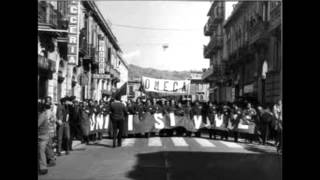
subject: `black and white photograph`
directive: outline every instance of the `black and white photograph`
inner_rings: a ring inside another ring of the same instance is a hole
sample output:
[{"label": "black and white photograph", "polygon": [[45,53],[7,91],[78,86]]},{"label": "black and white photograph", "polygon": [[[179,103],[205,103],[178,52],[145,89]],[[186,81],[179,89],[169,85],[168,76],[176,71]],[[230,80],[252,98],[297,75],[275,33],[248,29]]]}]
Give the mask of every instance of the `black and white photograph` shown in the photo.
[{"label": "black and white photograph", "polygon": [[282,0],[250,0],[244,1],[224,0],[74,0],[38,0],[38,21],[37,35],[38,47],[37,98],[38,122],[37,159],[39,180],[282,180],[283,130],[282,120],[283,76],[282,54],[283,46]]}]

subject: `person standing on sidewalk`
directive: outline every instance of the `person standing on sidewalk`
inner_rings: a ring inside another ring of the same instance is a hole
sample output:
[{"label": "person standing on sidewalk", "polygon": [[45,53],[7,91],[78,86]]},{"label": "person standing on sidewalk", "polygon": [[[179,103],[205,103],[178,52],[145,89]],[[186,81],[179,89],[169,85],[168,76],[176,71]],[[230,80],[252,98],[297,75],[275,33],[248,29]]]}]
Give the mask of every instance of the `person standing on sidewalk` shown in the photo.
[{"label": "person standing on sidewalk", "polygon": [[70,104],[70,103],[67,97],[60,99],[62,105],[58,106],[57,113],[57,119],[58,125],[57,129],[58,137],[58,144],[57,155],[60,156],[63,142],[65,142],[66,146],[66,155],[70,154],[69,153],[70,147],[69,148],[70,142],[69,144],[70,138],[69,119],[69,113],[68,104]]},{"label": "person standing on sidewalk", "polygon": [[53,139],[56,135],[56,111],[55,107],[52,103],[52,98],[49,96],[45,98],[45,105],[49,108],[50,105],[50,109],[47,110],[50,111],[49,124],[49,139],[47,144],[45,154],[46,152],[47,162],[47,166],[50,167],[55,166],[55,155],[53,149]]},{"label": "person standing on sidewalk", "polygon": [[[47,164],[47,159],[45,151],[46,151],[47,145],[50,138],[49,133],[49,122],[52,117],[52,111],[49,109],[51,108],[50,101],[48,100],[45,104],[41,105],[40,105],[39,109],[38,118],[38,156],[39,170],[39,174],[42,175],[46,174],[48,173]],[[52,99],[48,97],[45,99]]]},{"label": "person standing on sidewalk", "polygon": [[[116,145],[116,139],[117,141],[118,146],[121,146],[122,134],[124,123],[125,118],[128,114],[127,110],[123,103],[120,101],[120,97],[116,97],[114,102],[111,103],[110,112],[111,110],[110,118],[112,122],[113,128],[113,146],[115,149]],[[118,131],[119,129],[119,133]]]}]

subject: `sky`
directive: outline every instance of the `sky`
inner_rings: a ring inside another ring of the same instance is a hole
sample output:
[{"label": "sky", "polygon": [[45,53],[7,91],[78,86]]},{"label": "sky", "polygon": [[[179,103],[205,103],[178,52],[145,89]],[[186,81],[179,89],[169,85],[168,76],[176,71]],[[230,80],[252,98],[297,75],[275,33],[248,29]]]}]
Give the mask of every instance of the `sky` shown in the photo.
[{"label": "sky", "polygon": [[[128,64],[132,64],[144,67],[148,67],[163,70],[181,71],[186,70],[201,70],[209,67],[209,59],[203,59],[203,46],[209,42],[209,37],[204,36],[203,31],[204,26],[208,19],[207,15],[212,2],[162,1],[96,1],[97,6],[106,20],[111,24],[111,28],[123,52],[123,57]],[[231,12],[229,7],[227,7],[227,14]],[[138,28],[127,28],[133,26]],[[167,48],[162,47],[167,44]]]}]

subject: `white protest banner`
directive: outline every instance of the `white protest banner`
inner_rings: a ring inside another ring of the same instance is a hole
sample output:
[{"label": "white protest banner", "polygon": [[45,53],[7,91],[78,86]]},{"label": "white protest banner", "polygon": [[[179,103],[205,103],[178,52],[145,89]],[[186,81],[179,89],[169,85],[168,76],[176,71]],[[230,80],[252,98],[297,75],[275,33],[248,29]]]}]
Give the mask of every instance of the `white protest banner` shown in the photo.
[{"label": "white protest banner", "polygon": [[200,115],[197,115],[193,116],[195,127],[195,129],[199,129],[202,121],[202,116]]},{"label": "white protest banner", "polygon": [[96,122],[95,118],[95,114],[93,114],[90,118],[90,123],[91,121],[90,126],[90,131],[91,131],[95,130],[95,126]]},{"label": "white protest banner", "polygon": [[104,129],[108,129],[109,127],[109,115],[105,116],[104,117],[105,121],[104,122]]},{"label": "white protest banner", "polygon": [[244,129],[248,130],[249,129],[249,125],[247,125],[243,124],[243,120],[242,119],[238,125],[238,129]]},{"label": "white protest banner", "polygon": [[142,84],[145,91],[163,93],[186,93],[184,94],[188,93],[188,89],[190,82],[190,80],[176,80],[158,79],[146,77],[143,76],[142,79]]},{"label": "white protest banner", "polygon": [[101,114],[97,115],[96,121],[97,120],[96,130],[102,130],[103,129],[102,125],[103,127],[103,116],[104,115]]},{"label": "white protest banner", "polygon": [[175,118],[174,113],[170,113],[169,115],[170,119],[170,126],[175,126]]},{"label": "white protest banner", "polygon": [[162,113],[155,113],[154,116],[156,122],[155,123],[155,128],[158,129],[162,129],[166,126],[165,125],[163,121],[163,117]]},{"label": "white protest banner", "polygon": [[132,131],[133,129],[133,115],[128,115],[128,131]]},{"label": "white protest banner", "polygon": [[217,127],[221,127],[223,123],[223,115],[219,116],[216,114],[215,117],[215,126]]}]

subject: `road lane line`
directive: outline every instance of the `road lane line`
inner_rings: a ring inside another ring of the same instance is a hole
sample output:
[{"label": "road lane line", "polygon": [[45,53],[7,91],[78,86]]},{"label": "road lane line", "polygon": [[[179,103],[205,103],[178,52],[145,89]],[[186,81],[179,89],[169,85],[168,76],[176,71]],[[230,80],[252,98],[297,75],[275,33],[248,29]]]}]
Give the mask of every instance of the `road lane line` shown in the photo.
[{"label": "road lane line", "polygon": [[148,146],[156,146],[157,147],[162,146],[162,145],[160,137],[152,137],[148,138]]},{"label": "road lane line", "polygon": [[128,139],[124,139],[122,146],[125,147],[132,147],[134,144],[136,140],[135,138],[126,138]]},{"label": "road lane line", "polygon": [[213,143],[206,139],[198,138],[191,138],[194,139],[200,146],[205,147],[215,147],[217,146],[213,144]]},{"label": "road lane line", "polygon": [[238,144],[233,142],[219,141],[221,143],[230,148],[234,148],[243,149],[243,147],[242,146]]},{"label": "road lane line", "polygon": [[186,142],[182,137],[171,137],[172,143],[173,141],[174,146],[181,146],[179,147],[183,146],[184,147],[189,146]]}]

